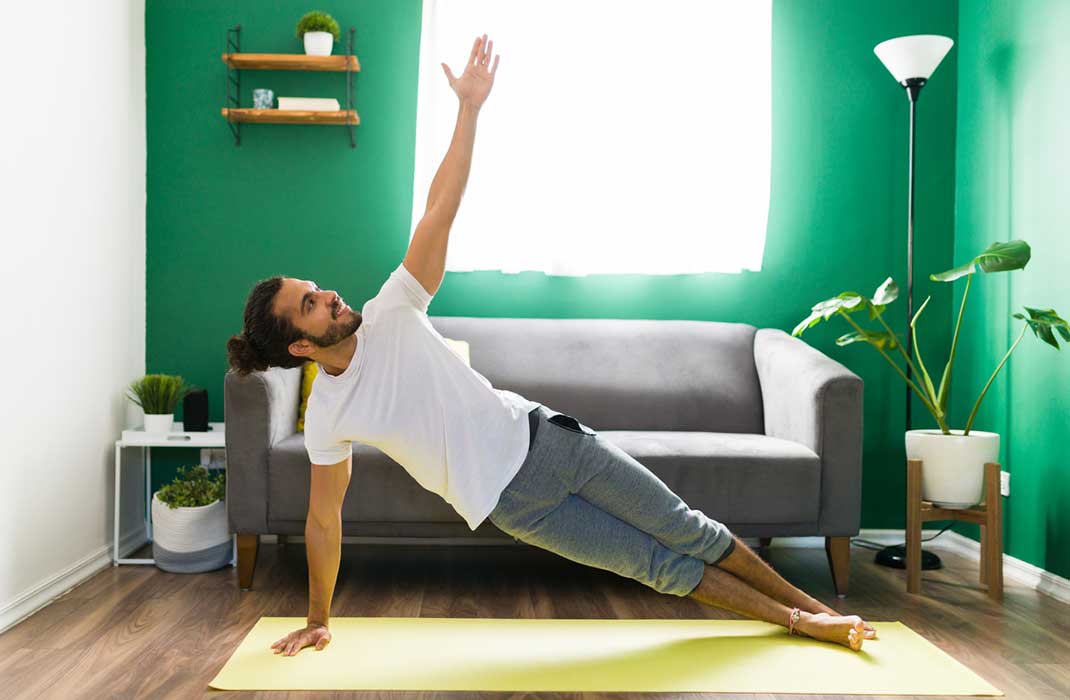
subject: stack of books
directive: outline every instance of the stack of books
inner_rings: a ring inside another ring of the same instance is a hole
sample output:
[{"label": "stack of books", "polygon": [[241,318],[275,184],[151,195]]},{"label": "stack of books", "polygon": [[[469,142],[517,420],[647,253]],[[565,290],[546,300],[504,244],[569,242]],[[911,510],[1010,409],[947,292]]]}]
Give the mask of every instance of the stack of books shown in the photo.
[{"label": "stack of books", "polygon": [[340,106],[338,100],[331,98],[318,98],[284,97],[279,96],[278,99],[278,110],[324,111],[340,111]]}]

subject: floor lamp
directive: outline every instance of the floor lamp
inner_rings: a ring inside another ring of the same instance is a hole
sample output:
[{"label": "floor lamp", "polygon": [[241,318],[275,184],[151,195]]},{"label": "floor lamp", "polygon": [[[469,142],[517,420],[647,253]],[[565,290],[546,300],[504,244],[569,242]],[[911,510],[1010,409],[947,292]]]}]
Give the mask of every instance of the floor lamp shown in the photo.
[{"label": "floor lamp", "polygon": [[[908,357],[912,357],[913,342],[909,324],[913,316],[912,288],[913,284],[915,140],[916,126],[915,118],[916,104],[921,90],[954,43],[950,38],[937,35],[912,35],[893,38],[880,43],[874,48],[874,52],[888,70],[905,90],[910,104],[909,109],[908,209],[907,232],[907,313],[906,352]],[[905,569],[905,545],[895,545],[881,550],[876,559],[877,563]],[[941,567],[939,558],[931,552],[922,550],[922,569],[936,569]],[[908,383],[906,390],[906,430],[911,430],[911,390]],[[911,369],[909,363],[906,368],[907,380],[911,378]]]}]

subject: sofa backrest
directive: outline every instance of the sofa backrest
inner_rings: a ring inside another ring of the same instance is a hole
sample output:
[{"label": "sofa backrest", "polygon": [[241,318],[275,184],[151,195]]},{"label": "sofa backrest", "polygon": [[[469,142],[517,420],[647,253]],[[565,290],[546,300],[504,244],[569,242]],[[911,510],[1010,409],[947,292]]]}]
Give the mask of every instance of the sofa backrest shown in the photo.
[{"label": "sofa backrest", "polygon": [[431,316],[429,320],[442,336],[468,341],[472,367],[499,389],[506,389],[565,413],[598,430],[664,430],[763,433],[761,393],[752,350],[756,328],[748,324],[682,320],[494,318]]}]

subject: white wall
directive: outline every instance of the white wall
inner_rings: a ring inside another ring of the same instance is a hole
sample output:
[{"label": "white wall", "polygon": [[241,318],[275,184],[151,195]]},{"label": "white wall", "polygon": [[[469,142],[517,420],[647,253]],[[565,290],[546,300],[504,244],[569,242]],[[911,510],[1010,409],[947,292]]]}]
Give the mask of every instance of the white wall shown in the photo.
[{"label": "white wall", "polygon": [[[137,425],[138,410],[123,399],[123,389],[145,370],[145,77],[144,0],[115,0],[99,3],[15,3],[4,14],[6,35],[0,47],[4,70],[0,118],[0,299],[0,383],[0,543],[0,631],[96,571],[108,565],[113,497],[113,445],[124,426]],[[136,451],[130,451],[132,483],[138,472]],[[137,520],[137,493],[130,493],[129,509]],[[35,25],[44,27],[41,38],[30,36]]]}]

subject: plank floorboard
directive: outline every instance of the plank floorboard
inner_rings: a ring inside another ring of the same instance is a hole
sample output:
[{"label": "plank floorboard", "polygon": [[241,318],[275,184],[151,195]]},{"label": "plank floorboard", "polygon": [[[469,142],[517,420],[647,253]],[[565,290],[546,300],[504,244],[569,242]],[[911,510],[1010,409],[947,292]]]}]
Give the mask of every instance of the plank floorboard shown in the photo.
[{"label": "plank floorboard", "polygon": [[[0,685],[14,698],[178,698],[285,700],[359,698],[363,700],[494,698],[655,698],[675,696],[644,693],[597,694],[536,693],[215,691],[207,686],[260,616],[304,616],[307,611],[307,566],[302,543],[283,546],[262,544],[252,592],[239,592],[235,568],[195,575],[172,574],[147,566],[108,567],[0,636]],[[735,616],[686,598],[662,595],[634,581],[600,570],[583,566],[536,548],[508,546],[345,545],[332,612],[334,616],[470,617],[620,619],[727,619]],[[772,547],[767,558],[788,579],[836,609],[875,620],[900,620],[1015,699],[1070,698],[1070,606],[1008,580],[1003,605],[991,602],[977,583],[977,563],[953,552],[940,551],[945,569],[924,572],[921,596],[906,594],[904,572],[874,565],[872,551],[852,548],[850,597],[836,598],[823,550]],[[744,695],[749,700],[820,700],[824,695]]]}]

